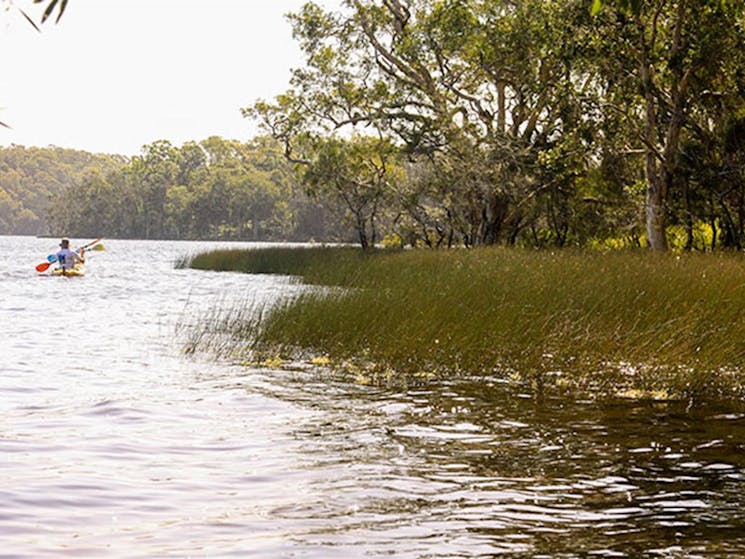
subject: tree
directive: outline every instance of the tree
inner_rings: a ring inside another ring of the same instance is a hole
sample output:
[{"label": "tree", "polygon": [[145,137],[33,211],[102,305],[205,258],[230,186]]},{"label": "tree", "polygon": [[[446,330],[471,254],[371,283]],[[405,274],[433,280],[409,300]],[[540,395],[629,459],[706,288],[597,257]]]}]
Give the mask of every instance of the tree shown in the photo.
[{"label": "tree", "polygon": [[[368,126],[394,139],[410,158],[448,171],[451,191],[442,194],[459,202],[453,222],[467,223],[462,232],[465,244],[489,244],[514,241],[542,196],[573,191],[573,185],[565,183],[559,191],[554,180],[545,185],[534,171],[542,150],[554,150],[564,134],[572,134],[572,144],[580,149],[583,136],[572,131],[587,125],[577,104],[590,79],[585,68],[574,65],[571,50],[579,39],[576,22],[590,17],[588,11],[560,2],[532,0],[528,2],[447,0],[442,2],[387,0],[382,2],[350,0],[346,15],[327,13],[311,2],[293,17],[294,29],[307,58],[307,67],[294,71],[291,90],[277,98],[274,104],[259,102],[245,114],[260,117],[268,132],[286,143],[288,157],[292,157],[292,139],[305,133],[321,135]],[[572,159],[582,166],[583,157]]]},{"label": "tree", "polygon": [[332,137],[315,139],[310,152],[310,158],[302,169],[302,180],[307,192],[314,198],[329,196],[335,197],[342,202],[350,217],[360,245],[363,249],[373,247],[379,238],[378,221],[382,204],[390,192],[390,180],[400,171],[396,164],[397,148],[387,140],[373,137],[355,136],[349,139],[344,139]]},{"label": "tree", "polygon": [[168,189],[177,184],[177,179],[181,169],[180,164],[180,151],[169,142],[165,140],[159,140],[143,147],[142,155],[132,158],[131,171],[135,183],[138,187],[138,200],[139,214],[143,220],[143,229],[142,236],[147,239],[155,239],[164,238],[165,232],[166,201]]},{"label": "tree", "polygon": [[643,146],[647,187],[646,192],[646,224],[649,246],[658,252],[668,248],[666,233],[669,217],[671,192],[679,187],[681,146],[687,134],[696,134],[708,128],[707,122],[696,121],[701,114],[696,105],[717,92],[718,76],[725,74],[740,49],[742,35],[738,21],[743,12],[743,2],[722,2],[718,0],[639,0],[613,4],[614,9],[606,31],[606,46],[612,47],[611,60],[625,62],[606,74],[610,93],[622,87],[624,101],[636,91],[640,98],[640,104],[611,105],[613,109],[626,112],[630,126],[634,127]]}]

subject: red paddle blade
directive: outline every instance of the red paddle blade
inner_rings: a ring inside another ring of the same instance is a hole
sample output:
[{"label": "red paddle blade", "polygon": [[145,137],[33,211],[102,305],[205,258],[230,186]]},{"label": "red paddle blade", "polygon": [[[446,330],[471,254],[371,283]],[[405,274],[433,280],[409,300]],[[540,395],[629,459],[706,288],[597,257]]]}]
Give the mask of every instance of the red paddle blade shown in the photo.
[{"label": "red paddle blade", "polygon": [[39,264],[35,267],[38,273],[39,272],[43,272],[47,270],[51,265],[53,263],[49,262],[44,262],[40,264]]}]

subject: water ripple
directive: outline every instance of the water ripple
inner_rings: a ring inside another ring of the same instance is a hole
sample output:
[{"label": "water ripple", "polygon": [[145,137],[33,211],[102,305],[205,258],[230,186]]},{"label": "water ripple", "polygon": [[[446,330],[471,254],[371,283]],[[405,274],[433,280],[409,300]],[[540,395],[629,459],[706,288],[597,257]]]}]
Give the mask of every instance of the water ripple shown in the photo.
[{"label": "water ripple", "polygon": [[[0,559],[206,557],[408,558],[505,557],[524,559],[605,557],[724,558],[745,556],[745,413],[717,406],[697,411],[673,404],[571,402],[516,393],[499,379],[446,379],[399,388],[358,386],[325,371],[250,369],[200,358],[183,359],[176,324],[189,328],[213,309],[271,300],[299,287],[281,278],[173,270],[173,260],[211,244],[110,241],[108,251],[92,255],[89,276],[73,281],[39,277],[27,266],[54,248],[50,239],[8,238],[0,315],[5,335],[0,338],[0,535]],[[122,269],[121,255],[144,252],[150,257]],[[60,297],[75,303],[58,312]]]}]

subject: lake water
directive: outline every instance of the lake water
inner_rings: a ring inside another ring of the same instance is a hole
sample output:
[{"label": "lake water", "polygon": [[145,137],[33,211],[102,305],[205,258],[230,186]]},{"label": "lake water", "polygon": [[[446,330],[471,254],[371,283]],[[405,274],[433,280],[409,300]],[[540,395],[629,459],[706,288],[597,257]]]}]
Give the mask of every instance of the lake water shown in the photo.
[{"label": "lake water", "polygon": [[684,404],[604,403],[531,397],[492,379],[452,379],[394,388],[361,386],[312,369],[278,371],[234,366],[203,356],[185,358],[177,326],[196,322],[212,309],[275,300],[302,288],[287,278],[173,269],[177,258],[218,244],[105,240],[106,252],[91,252],[87,277],[57,278],[37,275],[33,267],[56,249],[56,240],[4,236],[0,310],[0,558],[142,558],[303,557],[316,559],[370,557],[423,558],[485,557],[550,558],[599,557],[726,558],[745,557],[745,412],[725,406],[688,409]]}]

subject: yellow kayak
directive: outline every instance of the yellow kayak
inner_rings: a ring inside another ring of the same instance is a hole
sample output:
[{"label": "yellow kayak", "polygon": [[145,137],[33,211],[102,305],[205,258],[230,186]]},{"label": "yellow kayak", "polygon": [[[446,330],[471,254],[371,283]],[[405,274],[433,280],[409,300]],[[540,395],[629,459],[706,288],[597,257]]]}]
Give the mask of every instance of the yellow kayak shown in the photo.
[{"label": "yellow kayak", "polygon": [[84,276],[85,274],[85,270],[82,264],[78,263],[71,269],[66,271],[61,268],[56,268],[52,270],[51,274],[57,276],[73,277]]}]

